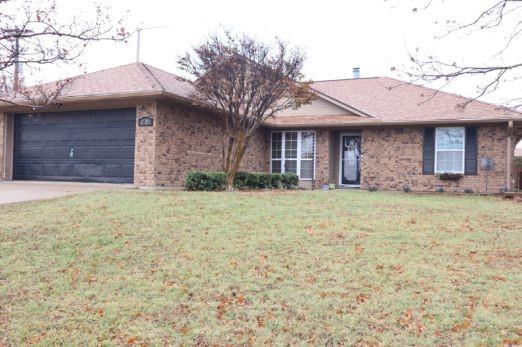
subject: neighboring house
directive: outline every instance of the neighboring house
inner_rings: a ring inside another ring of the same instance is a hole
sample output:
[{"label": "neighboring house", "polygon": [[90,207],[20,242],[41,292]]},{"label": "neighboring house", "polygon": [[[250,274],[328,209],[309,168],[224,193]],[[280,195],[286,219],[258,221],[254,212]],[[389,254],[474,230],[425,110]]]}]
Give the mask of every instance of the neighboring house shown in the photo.
[{"label": "neighboring house", "polygon": [[[388,78],[358,78],[315,82],[312,86],[318,96],[312,103],[295,110],[288,110],[268,120],[255,136],[244,158],[241,171],[297,172],[302,186],[317,187],[331,182],[339,187],[375,188],[389,190],[433,191],[443,186],[446,191],[484,191],[485,173],[479,165],[480,157],[490,157],[495,165],[495,171],[488,174],[489,193],[513,189],[513,159],[514,145],[522,136],[522,115],[474,100],[464,109],[458,107],[467,99]],[[197,107],[191,102],[192,85],[174,75],[141,63],[136,63],[76,77],[60,99],[61,107],[31,116],[18,107],[3,105],[0,110],[0,179],[59,180],[129,183],[142,187],[182,188],[186,174],[190,169],[217,170],[221,169],[223,123],[219,115]],[[436,172],[462,173],[465,177],[455,182],[438,180]]]}]

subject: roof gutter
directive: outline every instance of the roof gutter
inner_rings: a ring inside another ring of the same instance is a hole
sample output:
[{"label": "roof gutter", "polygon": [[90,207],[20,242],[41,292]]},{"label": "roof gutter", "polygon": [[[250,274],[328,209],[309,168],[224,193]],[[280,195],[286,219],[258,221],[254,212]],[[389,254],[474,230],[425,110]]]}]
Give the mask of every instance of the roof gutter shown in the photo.
[{"label": "roof gutter", "polygon": [[375,121],[351,123],[337,123],[333,124],[323,123],[314,123],[300,124],[296,123],[292,124],[278,124],[267,122],[264,125],[271,128],[333,128],[348,127],[352,128],[361,127],[396,126],[432,125],[465,124],[487,124],[502,123],[511,121],[518,122],[522,122],[522,118],[497,118],[495,119],[484,119],[480,120],[474,119],[450,120],[440,120],[412,121],[409,122],[405,121]]},{"label": "roof gutter", "polygon": [[[66,105],[84,102],[103,102],[121,100],[143,98],[165,97],[189,104],[194,104],[191,99],[183,97],[160,90],[154,90],[154,91],[131,93],[98,94],[93,95],[65,97],[59,98],[52,104],[41,107],[44,110],[49,107],[62,104]],[[28,112],[35,111],[31,105],[21,101],[19,104],[10,104],[6,103],[0,104],[0,111],[21,111]]]}]

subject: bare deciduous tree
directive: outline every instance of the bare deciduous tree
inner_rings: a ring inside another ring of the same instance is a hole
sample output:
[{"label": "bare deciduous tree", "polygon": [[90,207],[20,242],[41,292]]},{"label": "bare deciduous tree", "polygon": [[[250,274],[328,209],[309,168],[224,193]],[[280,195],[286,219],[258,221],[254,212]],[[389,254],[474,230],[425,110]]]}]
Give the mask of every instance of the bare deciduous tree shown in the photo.
[{"label": "bare deciduous tree", "polygon": [[226,31],[225,35],[211,34],[207,41],[194,48],[194,52],[188,53],[179,59],[180,67],[194,78],[195,93],[193,97],[198,103],[218,109],[223,115],[224,121],[223,144],[223,168],[226,173],[226,187],[229,191],[233,189],[233,182],[247,148],[252,137],[265,120],[273,116],[279,111],[309,103],[313,96],[308,82],[303,82],[302,71],[304,56],[298,49],[293,49],[279,40],[275,46],[268,45],[246,35],[236,36]]},{"label": "bare deciduous tree", "polygon": [[18,105],[22,104],[36,109],[52,104],[64,90],[69,80],[63,80],[55,83],[28,88],[24,85],[23,80],[18,77],[20,68],[38,70],[45,65],[76,62],[90,43],[103,40],[122,41],[128,37],[128,33],[121,25],[121,20],[114,26],[108,15],[108,8],[95,4],[92,18],[85,14],[70,17],[64,22],[64,15],[60,13],[54,1],[50,0],[0,0],[0,102]]},{"label": "bare deciduous tree", "polygon": [[[410,55],[410,59],[413,63],[414,68],[406,73],[414,80],[423,80],[428,82],[439,81],[444,81],[446,85],[461,77],[467,76],[474,77],[480,77],[481,81],[477,87],[478,91],[475,96],[462,106],[464,107],[470,102],[495,91],[505,82],[518,80],[522,78],[522,60],[506,62],[501,55],[522,39],[522,0],[490,0],[490,4],[483,8],[478,7],[475,3],[469,5],[469,12],[477,14],[470,21],[462,22],[448,17],[442,22],[448,28],[444,34],[437,39],[442,39],[457,33],[463,33],[467,35],[471,35],[489,30],[496,30],[504,32],[504,41],[501,49],[494,54],[493,64],[475,65],[470,64],[444,61],[436,57],[433,52],[426,57],[422,57],[419,52]],[[439,0],[422,0],[417,7],[413,8],[413,12],[428,10]],[[519,109],[522,105],[522,95],[508,102],[511,109]]]}]

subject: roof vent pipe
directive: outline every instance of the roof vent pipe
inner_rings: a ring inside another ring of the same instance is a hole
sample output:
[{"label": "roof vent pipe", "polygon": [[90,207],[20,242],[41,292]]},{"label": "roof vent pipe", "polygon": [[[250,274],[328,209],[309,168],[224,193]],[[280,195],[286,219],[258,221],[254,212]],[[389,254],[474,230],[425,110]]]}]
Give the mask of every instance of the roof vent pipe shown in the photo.
[{"label": "roof vent pipe", "polygon": [[354,67],[353,70],[353,78],[356,79],[360,78],[360,68],[358,67]]}]

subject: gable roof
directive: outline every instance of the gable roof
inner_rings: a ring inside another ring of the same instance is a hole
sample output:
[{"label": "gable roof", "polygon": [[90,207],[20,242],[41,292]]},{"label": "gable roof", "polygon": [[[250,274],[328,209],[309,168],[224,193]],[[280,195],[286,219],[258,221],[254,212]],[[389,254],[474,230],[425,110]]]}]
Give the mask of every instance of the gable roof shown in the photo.
[{"label": "gable roof", "polygon": [[416,123],[469,122],[495,121],[513,119],[522,121],[522,114],[502,108],[498,106],[478,101],[472,101],[464,108],[460,107],[469,99],[460,96],[440,91],[386,77],[378,77],[374,78],[365,78],[317,81],[312,84],[312,88],[317,91],[319,97],[325,95],[366,114],[370,117],[365,119],[360,117],[335,116],[327,117],[294,116],[287,120],[284,114],[269,120],[273,126],[299,126],[307,124],[314,125],[341,125],[387,123]]},{"label": "gable roof", "polygon": [[[277,127],[310,126],[339,126],[388,124],[490,122],[509,120],[522,120],[522,114],[504,109],[498,106],[478,101],[472,101],[463,110],[460,106],[469,99],[463,97],[386,77],[316,81],[311,85],[318,97],[345,110],[347,114],[315,115],[307,114],[299,115],[299,109],[285,114],[284,112],[266,121],[266,125]],[[102,100],[110,100],[140,97],[155,97],[162,96],[185,102],[192,103],[191,95],[195,92],[192,83],[178,76],[143,63],[132,63],[126,65],[73,77],[57,101],[63,103],[81,101],[88,102]],[[50,89],[56,83],[48,83]]]}]

